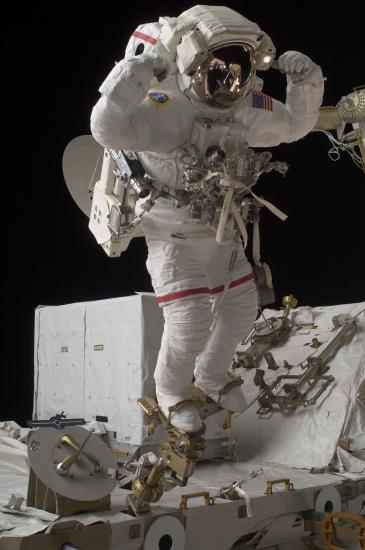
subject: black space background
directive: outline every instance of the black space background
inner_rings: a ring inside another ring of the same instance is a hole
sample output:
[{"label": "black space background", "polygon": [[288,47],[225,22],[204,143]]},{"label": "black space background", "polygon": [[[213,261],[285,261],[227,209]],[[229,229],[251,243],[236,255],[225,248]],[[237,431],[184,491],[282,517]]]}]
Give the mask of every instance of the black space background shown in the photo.
[{"label": "black space background", "polygon": [[[63,180],[61,166],[63,150],[69,141],[79,135],[89,133],[89,118],[92,107],[99,97],[97,89],[116,61],[122,58],[127,39],[139,23],[157,20],[159,15],[176,15],[194,3],[172,2],[126,4],[121,2],[95,3],[50,3],[41,8],[36,4],[25,13],[23,7],[3,20],[2,43],[5,62],[2,67],[3,81],[2,120],[9,122],[9,132],[3,132],[3,167],[7,169],[1,187],[3,321],[6,328],[2,332],[0,420],[14,419],[22,424],[31,417],[33,390],[33,316],[36,305],[55,305],[128,295],[138,290],[152,291],[145,267],[146,249],[143,239],[135,239],[120,259],[109,259],[97,245],[87,226],[87,219],[72,201]],[[263,177],[256,189],[288,214],[288,220],[282,223],[267,211],[262,213],[262,258],[271,265],[278,298],[293,291],[301,305],[325,305],[363,301],[365,297],[365,176],[344,153],[336,164],[328,159],[329,140],[322,134],[312,133],[299,142],[272,149],[275,159],[290,162],[290,169],[285,179],[275,175]],[[332,2],[240,2],[226,1],[228,5],[255,21],[270,34],[279,55],[289,49],[303,51],[321,65],[327,79],[324,104],[333,105],[344,95],[365,82],[363,17],[358,13],[362,2],[349,3],[338,11]],[[281,100],[285,96],[285,78],[274,70],[264,74],[266,92]]]}]

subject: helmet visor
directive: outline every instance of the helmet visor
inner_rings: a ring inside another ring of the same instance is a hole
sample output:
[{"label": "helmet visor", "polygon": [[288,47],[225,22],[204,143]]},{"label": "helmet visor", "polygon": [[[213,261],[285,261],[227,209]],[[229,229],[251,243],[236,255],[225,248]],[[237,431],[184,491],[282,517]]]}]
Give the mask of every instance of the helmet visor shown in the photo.
[{"label": "helmet visor", "polygon": [[207,57],[197,70],[192,79],[192,83],[199,96],[210,103],[225,105],[229,105],[246,96],[248,92],[251,88],[255,77],[255,65],[252,48],[242,45],[229,45],[210,50]]}]

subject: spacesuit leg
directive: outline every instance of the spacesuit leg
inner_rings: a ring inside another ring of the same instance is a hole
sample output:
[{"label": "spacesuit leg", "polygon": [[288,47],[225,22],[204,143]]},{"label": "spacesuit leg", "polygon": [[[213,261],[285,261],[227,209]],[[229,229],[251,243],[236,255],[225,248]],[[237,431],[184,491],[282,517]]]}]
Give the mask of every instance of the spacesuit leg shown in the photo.
[{"label": "spacesuit leg", "polygon": [[[156,394],[159,405],[164,415],[169,416],[168,408],[184,400],[189,399],[188,389],[192,381],[195,362],[197,357],[203,350],[209,337],[212,318],[208,281],[204,259],[197,251],[195,242],[171,242],[147,239],[149,250],[147,265],[159,304],[163,307],[165,326],[155,372]],[[202,422],[194,404],[188,404],[181,409],[171,414],[171,422],[176,428],[186,431],[195,431],[201,428]]]},{"label": "spacesuit leg", "polygon": [[[189,398],[188,389],[192,382],[194,366],[197,357],[207,343],[211,321],[211,308],[207,295],[187,300],[183,300],[164,306],[165,327],[155,372],[156,394],[159,405],[165,415],[168,416],[168,407]],[[194,405],[188,405],[182,409],[173,413],[170,420],[174,426],[185,431],[194,431],[200,429],[202,423],[197,410]]]},{"label": "spacesuit leg", "polygon": [[240,341],[247,336],[252,327],[257,315],[257,292],[254,280],[247,271],[248,264],[241,247],[240,248],[236,264],[230,276],[231,286],[222,297],[217,292],[215,299],[222,299],[218,306],[217,317],[214,323],[206,346],[197,359],[194,375],[195,379],[195,384],[214,400],[224,407],[233,411],[244,410],[246,403],[242,390],[238,387],[234,387],[227,393],[220,397],[219,392],[227,383],[233,381],[226,374],[231,365],[233,356]]}]

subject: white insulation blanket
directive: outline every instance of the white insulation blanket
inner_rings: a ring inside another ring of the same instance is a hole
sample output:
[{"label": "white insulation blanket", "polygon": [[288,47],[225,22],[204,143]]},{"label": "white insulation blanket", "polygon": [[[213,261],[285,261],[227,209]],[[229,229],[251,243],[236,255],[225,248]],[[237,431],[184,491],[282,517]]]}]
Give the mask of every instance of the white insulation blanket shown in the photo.
[{"label": "white insulation blanket", "polygon": [[[239,373],[244,379],[243,390],[247,398],[249,406],[233,423],[233,434],[239,441],[241,458],[254,462],[270,461],[297,468],[325,467],[336,456],[335,465],[355,473],[355,478],[365,476],[365,416],[364,389],[360,389],[360,383],[364,387],[365,367],[365,303],[313,308],[298,308],[292,312],[292,316],[309,320],[313,318],[315,328],[310,330],[291,330],[289,338],[282,344],[270,350],[280,368],[276,371],[268,369],[264,359],[261,367],[265,369],[265,382],[269,383],[279,375],[289,372],[283,365],[285,360],[294,367],[304,361],[309,354],[319,355],[326,345],[339,332],[333,330],[332,317],[341,314],[348,314],[356,318],[357,330],[351,341],[343,345],[329,363],[330,368],[327,374],[334,375],[335,381],[319,398],[316,404],[307,408],[301,407],[290,412],[284,412],[277,410],[266,416],[257,415],[259,405],[255,399],[260,391],[253,381],[256,369],[240,369]],[[341,448],[336,454],[339,436],[349,438],[351,454]],[[264,310],[265,318],[282,315],[282,311]],[[314,337],[322,344],[317,350],[310,347]],[[290,374],[303,373],[300,366],[291,369]],[[239,351],[245,350],[249,346],[240,346]]]}]

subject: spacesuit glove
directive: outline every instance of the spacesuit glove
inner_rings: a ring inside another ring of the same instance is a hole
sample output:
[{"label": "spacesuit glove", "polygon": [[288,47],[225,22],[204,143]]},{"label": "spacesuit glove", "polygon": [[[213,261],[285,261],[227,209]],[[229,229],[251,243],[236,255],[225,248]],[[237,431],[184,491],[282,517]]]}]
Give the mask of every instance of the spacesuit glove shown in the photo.
[{"label": "spacesuit glove", "polygon": [[148,64],[152,67],[153,75],[160,81],[165,80],[170,70],[169,62],[163,57],[156,54],[145,54],[142,56],[146,64]]},{"label": "spacesuit glove", "polygon": [[161,57],[156,55],[146,54],[141,55],[124,59],[116,65],[102,84],[99,89],[102,94],[110,99],[114,104],[120,108],[132,107],[139,104],[144,98],[154,77],[160,80],[165,78],[169,70],[167,62]]},{"label": "spacesuit glove", "polygon": [[305,80],[311,74],[313,70],[316,66],[314,62],[306,55],[296,51],[287,51],[279,57],[278,62],[278,66],[280,71],[287,74],[288,77],[294,82]]}]

